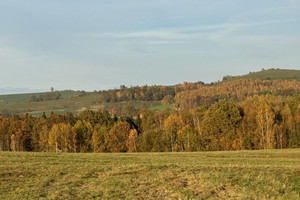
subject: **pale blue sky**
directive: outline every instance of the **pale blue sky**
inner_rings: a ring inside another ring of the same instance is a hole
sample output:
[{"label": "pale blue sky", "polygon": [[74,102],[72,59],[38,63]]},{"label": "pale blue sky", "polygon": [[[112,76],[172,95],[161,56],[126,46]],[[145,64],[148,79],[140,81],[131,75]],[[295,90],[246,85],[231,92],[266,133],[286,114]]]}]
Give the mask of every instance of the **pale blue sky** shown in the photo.
[{"label": "pale blue sky", "polygon": [[86,90],[92,91],[118,87],[123,84],[127,86],[134,85],[157,84],[170,85],[185,81],[192,82],[198,81],[211,82],[219,80],[225,75],[237,75],[272,67],[279,68],[300,69],[300,0],[294,0],[186,0],[25,0],[0,0],[0,94],[20,92],[43,91],[50,90],[51,86],[59,90],[65,89]]}]

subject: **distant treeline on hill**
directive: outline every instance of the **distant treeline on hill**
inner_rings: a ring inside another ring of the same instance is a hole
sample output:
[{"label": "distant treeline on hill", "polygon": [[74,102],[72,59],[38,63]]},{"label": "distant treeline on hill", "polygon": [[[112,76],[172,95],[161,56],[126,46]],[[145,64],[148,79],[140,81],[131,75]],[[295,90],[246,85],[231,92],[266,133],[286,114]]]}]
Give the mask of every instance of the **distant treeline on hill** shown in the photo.
[{"label": "distant treeline on hill", "polygon": [[[177,105],[184,109],[188,109],[191,107],[196,107],[203,104],[211,104],[217,99],[228,98],[235,101],[239,101],[256,94],[288,95],[299,94],[300,76],[300,70],[287,70],[270,68],[272,69],[264,70],[257,72],[250,72],[249,74],[241,76],[236,76],[228,75],[223,77],[223,81],[206,84],[202,82],[191,83],[185,82],[186,83],[170,86],[139,86],[127,87],[123,85],[118,89],[105,90],[101,91],[95,91],[92,93],[98,93],[100,96],[98,101],[104,103],[131,101],[160,101],[165,98],[172,102],[176,100]],[[52,92],[37,96],[32,96],[28,101],[32,102],[54,100],[58,100],[64,97],[60,92],[52,90],[54,88],[51,88]],[[91,92],[80,91],[74,92],[73,96],[74,98],[87,96],[91,94]],[[188,95],[190,99],[181,99],[187,95]],[[182,104],[190,104],[190,106],[184,105]]]},{"label": "distant treeline on hill", "polygon": [[[248,79],[238,79],[236,80],[206,84],[202,82],[191,83],[185,82],[182,84],[171,86],[142,86],[126,87],[123,85],[118,89],[98,91],[92,92],[99,95],[98,100],[99,103],[109,103],[135,101],[160,101],[164,104],[174,104],[177,109],[187,110],[201,106],[208,106],[220,99],[230,99],[234,101],[240,101],[254,95],[270,94],[276,96],[288,96],[300,93],[300,82],[293,80],[270,80]],[[28,100],[32,102],[54,100],[58,100],[63,98],[60,92],[56,91],[47,93],[38,97],[33,96]],[[82,91],[78,91],[73,93],[73,98],[85,97],[93,93]]]},{"label": "distant treeline on hill", "polygon": [[52,91],[54,92],[49,92],[43,95],[39,95],[38,97],[34,95],[32,96],[31,97],[31,98],[26,101],[31,102],[39,102],[43,101],[58,100],[62,97],[61,93],[58,91]]},{"label": "distant treeline on hill", "polygon": [[186,83],[173,86],[143,86],[141,87],[137,86],[128,88],[122,85],[120,89],[100,91],[99,101],[103,103],[131,101],[160,101],[164,104],[174,104],[177,109],[183,110],[187,110],[202,106],[208,106],[221,99],[229,99],[235,101],[241,101],[254,95],[270,94],[276,96],[288,96],[300,93],[300,82],[296,81],[280,80],[262,80],[244,79],[234,80],[234,81],[209,84],[205,84],[201,82],[193,83],[184,82]]},{"label": "distant treeline on hill", "polygon": [[[65,98],[66,98],[65,93],[69,93],[67,94],[67,98],[74,98],[83,97],[89,95],[89,93],[85,91],[78,91],[66,90],[64,91],[53,91],[42,94],[36,95],[32,95],[28,100],[27,98],[27,102],[39,102],[46,101],[59,100]],[[72,94],[72,96],[69,95]]]},{"label": "distant treeline on hill", "polygon": [[[39,117],[33,117],[29,115],[7,117],[0,117],[0,150],[5,151],[88,152],[148,152],[226,150],[257,149],[290,148],[300,147],[300,95],[284,95],[277,96],[272,94],[247,96],[248,92],[242,94],[245,99],[237,102],[229,99],[220,99],[208,106],[196,106],[192,104],[190,109],[163,111],[151,111],[144,107],[138,110],[129,104],[125,106],[119,116],[112,116],[104,111],[95,112],[87,110],[77,115],[69,113],[63,115],[55,114]],[[205,85],[193,90],[209,95],[209,90],[205,90]],[[263,84],[274,85],[269,82],[250,82],[261,85],[264,90]],[[213,94],[219,94],[218,85]],[[185,87],[195,87],[195,85],[186,84]],[[189,97],[188,88],[183,91]],[[235,88],[231,90],[241,91]]]},{"label": "distant treeline on hill", "polygon": [[[159,101],[163,99],[167,96],[175,97],[179,100],[182,96],[186,96],[187,94],[192,98],[206,98],[208,97],[212,99],[217,98],[229,98],[233,100],[242,100],[249,96],[252,96],[256,94],[290,95],[294,94],[298,94],[300,90],[300,82],[296,81],[280,80],[264,80],[242,79],[233,81],[209,84],[205,84],[201,82],[194,83],[190,83],[186,82],[185,83],[173,86],[143,86],[141,87],[137,86],[128,88],[122,85],[120,89],[100,91],[101,97],[102,102],[110,102],[131,101],[135,100],[148,101]],[[193,97],[190,96],[192,93]],[[200,106],[201,102],[198,103]]]}]

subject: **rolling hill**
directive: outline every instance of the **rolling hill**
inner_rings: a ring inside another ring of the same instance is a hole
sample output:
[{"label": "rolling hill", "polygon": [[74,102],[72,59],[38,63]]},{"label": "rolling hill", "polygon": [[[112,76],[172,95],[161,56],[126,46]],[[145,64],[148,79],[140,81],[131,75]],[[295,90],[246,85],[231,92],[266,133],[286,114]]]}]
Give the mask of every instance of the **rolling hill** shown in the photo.
[{"label": "rolling hill", "polygon": [[[209,97],[214,98],[210,93],[213,91],[219,90],[224,92],[224,86],[228,85],[226,90],[232,94],[232,90],[229,88],[236,87],[235,85],[240,85],[239,80],[245,79],[274,80],[293,80],[300,81],[300,70],[273,69],[250,73],[246,75],[238,76],[225,76],[222,82],[217,82],[212,84],[194,83],[186,84],[186,83],[173,86],[147,86],[110,90],[99,92],[88,92],[83,96],[79,96],[73,95],[77,92],[69,90],[60,91],[62,99],[34,102],[28,100],[33,96],[39,97],[48,93],[19,94],[5,95],[0,95],[0,115],[22,114],[27,113],[39,116],[45,112],[46,114],[52,112],[62,114],[68,112],[77,113],[85,109],[97,110],[100,109],[108,109],[114,107],[122,107],[129,102],[135,107],[139,108],[143,105],[147,105],[149,109],[156,110],[174,109],[173,104],[166,105],[162,105],[161,100],[170,93],[174,98],[181,90],[185,96],[189,96],[184,93],[187,90],[193,90],[189,95],[193,94],[202,96],[200,90],[203,92],[203,87],[207,90],[205,98]],[[282,92],[288,92],[290,91],[282,90]],[[229,84],[232,80],[235,83]],[[297,94],[298,89],[294,88]]]},{"label": "rolling hill", "polygon": [[[37,96],[36,97],[43,95],[46,95],[47,92],[42,92],[44,93],[30,93],[18,94],[14,94],[0,95],[0,106],[3,105],[14,104],[23,103],[25,102],[33,96]],[[69,90],[65,90],[63,91],[59,91],[61,94],[63,99],[69,98],[73,96],[75,92],[76,91]]]},{"label": "rolling hill", "polygon": [[269,70],[264,70],[257,72],[250,72],[249,74],[238,76],[225,76],[225,81],[230,81],[240,79],[250,79],[269,80],[295,80],[300,81],[300,70],[279,69],[278,69],[267,69]]}]

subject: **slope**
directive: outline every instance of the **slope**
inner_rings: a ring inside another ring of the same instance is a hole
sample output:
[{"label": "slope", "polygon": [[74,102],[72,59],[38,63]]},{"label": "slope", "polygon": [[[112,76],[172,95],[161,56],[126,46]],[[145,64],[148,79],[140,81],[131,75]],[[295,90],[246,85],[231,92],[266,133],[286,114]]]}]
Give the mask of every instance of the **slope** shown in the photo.
[{"label": "slope", "polygon": [[251,72],[248,74],[240,76],[226,76],[222,79],[225,81],[230,81],[240,79],[246,79],[250,78],[251,79],[270,80],[295,80],[300,81],[300,70],[281,69],[267,69],[269,70],[264,70],[257,72]]}]

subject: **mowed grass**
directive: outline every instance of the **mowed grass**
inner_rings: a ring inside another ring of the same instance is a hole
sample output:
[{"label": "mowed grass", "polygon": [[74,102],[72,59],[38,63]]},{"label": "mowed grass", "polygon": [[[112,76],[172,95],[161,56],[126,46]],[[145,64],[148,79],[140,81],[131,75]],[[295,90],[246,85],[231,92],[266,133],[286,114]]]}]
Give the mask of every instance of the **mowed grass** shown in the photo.
[{"label": "mowed grass", "polygon": [[115,154],[78,154],[56,153],[0,152],[0,199],[288,199],[292,200],[300,199],[300,149],[285,150],[249,151],[219,152],[175,153],[149,153]]}]

